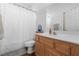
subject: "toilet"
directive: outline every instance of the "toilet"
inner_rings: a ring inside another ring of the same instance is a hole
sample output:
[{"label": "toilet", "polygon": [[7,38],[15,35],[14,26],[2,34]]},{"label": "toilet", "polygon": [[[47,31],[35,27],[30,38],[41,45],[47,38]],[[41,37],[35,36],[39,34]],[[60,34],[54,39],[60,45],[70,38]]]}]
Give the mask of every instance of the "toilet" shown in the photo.
[{"label": "toilet", "polygon": [[33,53],[33,47],[35,43],[35,41],[33,40],[28,40],[30,41],[25,41],[25,46],[27,49],[27,53],[29,54]]}]

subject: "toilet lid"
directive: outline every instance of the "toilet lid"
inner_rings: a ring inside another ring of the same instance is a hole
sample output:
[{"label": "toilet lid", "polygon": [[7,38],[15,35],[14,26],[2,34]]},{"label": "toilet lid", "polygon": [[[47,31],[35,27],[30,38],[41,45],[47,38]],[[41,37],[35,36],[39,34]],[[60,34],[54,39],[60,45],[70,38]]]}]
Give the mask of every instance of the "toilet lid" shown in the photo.
[{"label": "toilet lid", "polygon": [[33,40],[31,41],[26,41],[25,44],[34,43],[36,42]]}]

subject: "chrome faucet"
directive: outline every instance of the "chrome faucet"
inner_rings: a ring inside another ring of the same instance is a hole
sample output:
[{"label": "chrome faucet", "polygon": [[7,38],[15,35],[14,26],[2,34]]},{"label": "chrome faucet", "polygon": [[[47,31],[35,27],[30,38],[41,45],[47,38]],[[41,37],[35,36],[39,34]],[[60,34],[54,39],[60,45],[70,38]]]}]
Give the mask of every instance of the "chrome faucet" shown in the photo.
[{"label": "chrome faucet", "polygon": [[55,28],[53,26],[53,35],[56,35]]},{"label": "chrome faucet", "polygon": [[53,34],[56,35],[56,31],[60,30],[59,29],[59,24],[53,24]]},{"label": "chrome faucet", "polygon": [[50,27],[49,32],[49,34],[52,34],[52,31]]}]

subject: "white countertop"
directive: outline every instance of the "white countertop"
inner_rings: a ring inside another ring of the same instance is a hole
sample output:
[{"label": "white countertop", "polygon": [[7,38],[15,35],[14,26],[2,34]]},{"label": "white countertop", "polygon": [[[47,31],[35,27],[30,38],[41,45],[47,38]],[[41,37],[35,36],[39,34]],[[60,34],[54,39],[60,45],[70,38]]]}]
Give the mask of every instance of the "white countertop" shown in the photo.
[{"label": "white countertop", "polygon": [[73,34],[63,33],[65,34],[60,33],[56,35],[44,33],[38,33],[35,35],[38,35],[47,37],[56,39],[64,41],[73,43],[78,44],[79,44],[79,34]]}]

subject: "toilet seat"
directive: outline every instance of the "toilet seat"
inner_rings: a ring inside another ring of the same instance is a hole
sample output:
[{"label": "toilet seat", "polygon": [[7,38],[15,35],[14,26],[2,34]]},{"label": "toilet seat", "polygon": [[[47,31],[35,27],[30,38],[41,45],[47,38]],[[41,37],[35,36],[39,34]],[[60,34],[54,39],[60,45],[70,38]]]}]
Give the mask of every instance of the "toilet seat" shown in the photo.
[{"label": "toilet seat", "polygon": [[30,43],[34,43],[36,41],[32,40],[30,41],[28,41],[24,42],[29,44]]}]

